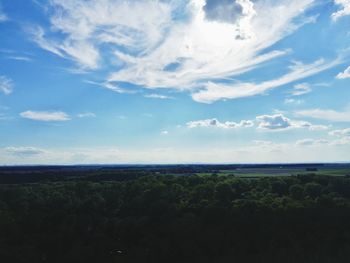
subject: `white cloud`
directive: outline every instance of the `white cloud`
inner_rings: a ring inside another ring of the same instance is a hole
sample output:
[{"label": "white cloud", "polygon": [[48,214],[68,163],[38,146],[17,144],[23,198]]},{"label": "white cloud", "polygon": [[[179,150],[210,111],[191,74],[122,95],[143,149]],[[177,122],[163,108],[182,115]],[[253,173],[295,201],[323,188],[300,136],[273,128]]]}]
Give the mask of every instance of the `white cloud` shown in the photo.
[{"label": "white cloud", "polygon": [[250,127],[254,126],[254,125],[253,121],[247,120],[243,120],[238,123],[234,122],[228,122],[230,121],[222,122],[219,121],[215,118],[211,119],[208,119],[195,121],[191,121],[185,124],[189,128],[209,127],[213,127],[225,129],[244,128]]},{"label": "white cloud", "polygon": [[82,40],[81,41],[77,40],[76,41],[68,40],[64,43],[60,44],[52,40],[48,40],[45,36],[45,32],[43,28],[37,27],[30,30],[34,40],[40,47],[57,55],[64,58],[71,58],[79,63],[80,66],[85,69],[94,69],[98,68],[99,53],[94,47],[90,45],[86,42]]},{"label": "white cloud", "polygon": [[350,0],[334,0],[334,3],[339,6],[340,6],[341,9],[331,15],[333,20],[336,20],[343,16],[350,15]]},{"label": "white cloud", "polygon": [[332,141],[332,145],[342,146],[343,145],[350,145],[350,128],[345,128],[347,129],[338,130],[334,130],[330,132],[329,131],[329,135],[334,136],[338,138],[337,140]]},{"label": "white cloud", "polygon": [[258,123],[259,123],[258,128],[268,130],[274,130],[279,131],[288,129],[299,128],[303,128],[308,129],[313,131],[320,130],[325,130],[329,128],[328,126],[320,125],[314,125],[306,121],[292,120],[286,117],[282,114],[276,114],[274,115],[265,115],[257,116],[256,119]]},{"label": "white cloud", "polygon": [[165,135],[169,134],[169,132],[165,130],[161,131],[162,136],[163,135]]},{"label": "white cloud", "polygon": [[305,100],[302,100],[298,99],[298,100],[291,98],[286,98],[284,101],[285,104],[292,104],[299,105],[305,102],[303,101]]},{"label": "white cloud", "polygon": [[350,128],[346,128],[348,129],[336,130],[334,130],[329,133],[330,135],[340,137],[349,137],[350,139]]},{"label": "white cloud", "polygon": [[[305,121],[296,120],[292,120],[286,117],[282,114],[275,114],[273,115],[265,115],[257,116],[256,119],[257,125],[259,129],[272,130],[279,131],[289,129],[297,128],[301,128],[308,129],[312,131],[326,130],[329,129],[329,126],[319,125],[315,125]],[[186,125],[189,128],[212,127],[224,129],[245,128],[255,126],[254,121],[250,120],[243,120],[239,122],[229,122],[231,121],[221,122],[215,118],[207,119],[187,122]]]},{"label": "white cloud", "polygon": [[309,117],[312,118],[325,120],[337,122],[350,122],[350,111],[344,111],[342,112],[329,109],[311,109],[307,110],[303,110],[295,112],[299,116]]},{"label": "white cloud", "polygon": [[20,115],[23,118],[29,119],[37,121],[42,121],[46,122],[53,121],[66,121],[70,120],[70,118],[66,113],[59,111],[54,111],[50,112],[46,111],[27,111],[20,113]]},{"label": "white cloud", "polygon": [[146,94],[148,95],[143,96],[147,98],[160,99],[172,99],[174,98],[169,96],[157,94]]},{"label": "white cloud", "polygon": [[306,139],[298,140],[296,143],[296,145],[301,146],[314,146],[325,145],[329,144],[329,141],[328,140],[320,139],[308,139],[310,138]]},{"label": "white cloud", "polygon": [[295,96],[299,96],[305,94],[310,93],[312,90],[309,84],[307,83],[299,83],[301,84],[297,84],[294,86],[294,90],[291,93],[291,95]]},{"label": "white cloud", "polygon": [[344,70],[344,71],[339,73],[336,77],[338,79],[343,79],[350,78],[350,65],[349,67]]},{"label": "white cloud", "polygon": [[87,80],[84,82],[92,85],[96,85],[105,88],[114,92],[122,94],[127,93],[136,93],[136,91],[132,90],[130,90],[122,88],[118,85],[111,82],[105,82],[101,83]]},{"label": "white cloud", "polygon": [[11,92],[12,94],[13,88],[13,81],[10,79],[4,76],[1,76],[0,74],[0,92],[2,92],[6,95],[10,94]]},{"label": "white cloud", "polygon": [[[314,0],[289,0],[273,1],[227,0],[217,1],[209,0],[173,1],[153,1],[149,0],[135,1],[107,0],[100,1],[84,0],[51,0],[50,5],[50,27],[45,29],[41,28],[34,29],[33,38],[41,47],[59,56],[71,59],[83,68],[92,69],[108,66],[111,71],[106,81],[118,86],[127,83],[152,89],[157,88],[165,88],[194,91],[200,88],[210,89],[210,93],[223,93],[210,98],[200,93],[194,93],[194,99],[202,102],[212,101],[216,98],[234,98],[241,93],[246,96],[258,94],[268,89],[282,85],[272,81],[260,85],[272,85],[272,87],[261,87],[257,90],[245,85],[234,88],[240,90],[226,96],[227,91],[213,82],[222,79],[227,79],[256,68],[264,62],[283,55],[289,51],[281,50],[264,51],[268,48],[296,30],[303,25],[315,20],[304,15],[304,11],[313,5]],[[331,66],[323,62],[304,73],[297,70],[295,80],[315,74]],[[288,81],[283,78],[279,81],[288,83],[293,80]],[[204,84],[209,80],[212,85]],[[117,58],[118,64],[114,63]]]},{"label": "white cloud", "polygon": [[275,115],[267,115],[257,116],[256,118],[259,124],[259,128],[273,130],[279,130],[289,128],[292,126],[291,120],[287,118],[281,114],[277,114]]},{"label": "white cloud", "polygon": [[210,21],[222,22],[225,23],[232,24],[236,26],[236,39],[245,39],[251,37],[251,31],[250,24],[251,20],[256,14],[253,3],[249,0],[206,0],[204,5],[203,10],[205,14],[205,18]]},{"label": "white cloud", "polygon": [[12,60],[23,61],[28,62],[32,61],[32,58],[25,56],[17,56],[13,55],[15,56],[8,56],[7,58]]},{"label": "white cloud", "polygon": [[6,147],[5,150],[5,152],[10,154],[13,155],[21,157],[29,157],[42,154],[46,152],[45,151],[34,147]]},{"label": "white cloud", "polygon": [[122,46],[128,50],[143,52],[153,48],[160,40],[171,18],[171,5],[156,1],[116,1],[112,0],[94,1],[72,0],[54,0],[49,2],[53,15],[50,17],[51,27],[53,31],[65,34],[67,38],[59,40],[52,35],[52,32],[47,32],[42,28],[38,28],[33,31],[34,41],[43,48],[53,53],[62,57],[70,58],[78,63],[82,68],[93,69],[99,68],[101,60],[103,60],[100,50],[100,45],[112,45],[117,48]]},{"label": "white cloud", "polygon": [[295,62],[295,64],[290,67],[290,72],[284,75],[279,78],[267,81],[260,83],[250,83],[248,82],[229,85],[227,84],[219,84],[211,82],[207,82],[205,89],[199,91],[192,94],[193,99],[196,101],[206,103],[211,103],[218,100],[225,99],[233,99],[252,96],[266,92],[270,90],[287,84],[298,80],[303,79],[328,69],[340,63],[339,59],[329,62],[325,62],[322,58],[310,64],[305,65],[300,62]]},{"label": "white cloud", "polygon": [[80,118],[92,118],[96,117],[96,114],[91,112],[87,112],[78,114],[77,113],[77,117]]}]

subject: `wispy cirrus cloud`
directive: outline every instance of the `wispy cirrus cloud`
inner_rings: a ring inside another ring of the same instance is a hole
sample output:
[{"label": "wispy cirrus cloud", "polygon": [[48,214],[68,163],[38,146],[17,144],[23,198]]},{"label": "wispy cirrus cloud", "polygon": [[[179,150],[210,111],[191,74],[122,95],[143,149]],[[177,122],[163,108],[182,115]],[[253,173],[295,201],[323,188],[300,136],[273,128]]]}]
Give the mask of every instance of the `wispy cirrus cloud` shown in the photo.
[{"label": "wispy cirrus cloud", "polygon": [[286,98],[284,101],[285,104],[288,104],[299,105],[305,102],[304,101],[304,100],[290,98]]},{"label": "wispy cirrus cloud", "polygon": [[318,109],[311,109],[296,111],[296,115],[300,116],[313,118],[315,119],[319,119],[336,122],[350,122],[350,111],[337,111],[330,109],[322,109],[316,108]]},{"label": "wispy cirrus cloud", "polygon": [[8,56],[7,59],[15,60],[20,61],[31,62],[33,59],[27,56],[22,56],[14,55],[12,56]]},{"label": "wispy cirrus cloud", "polygon": [[[42,48],[59,56],[73,60],[79,67],[90,70],[98,69],[108,65],[108,76],[105,81],[118,89],[103,85],[107,88],[119,92],[125,83],[151,89],[164,88],[190,91],[197,102],[212,102],[219,99],[228,99],[256,95],[289,82],[285,78],[294,76],[289,75],[278,80],[261,83],[247,83],[240,85],[230,84],[226,87],[216,82],[225,79],[229,79],[262,65],[262,63],[286,54],[289,50],[265,50],[302,26],[315,20],[305,16],[304,11],[313,5],[313,0],[251,1],[234,1],[195,0],[187,1],[115,1],[51,0],[47,6],[50,11],[50,28],[37,27],[32,30],[33,40]],[[309,66],[318,67],[301,72],[296,70],[295,74],[302,73],[300,78],[294,77],[294,81],[317,73],[328,68],[326,62],[318,62]]]},{"label": "wispy cirrus cloud", "polygon": [[48,122],[55,121],[60,121],[58,122],[64,121],[68,121],[71,119],[69,115],[64,112],[60,111],[26,111],[19,114],[23,118],[38,121]]},{"label": "wispy cirrus cloud", "polygon": [[165,95],[158,94],[152,93],[154,94],[148,94],[143,96],[147,98],[158,99],[164,99],[162,100],[167,99],[174,99],[173,97]]},{"label": "wispy cirrus cloud", "polygon": [[96,116],[96,114],[92,112],[83,112],[85,113],[81,113],[77,114],[77,117],[80,118],[95,118]]},{"label": "wispy cirrus cloud", "polygon": [[344,70],[344,71],[339,73],[336,77],[338,79],[343,79],[350,78],[350,65],[349,67]]},{"label": "wispy cirrus cloud", "polygon": [[316,74],[333,67],[341,62],[341,59],[336,59],[327,63],[324,59],[320,59],[310,64],[304,64],[300,62],[294,62],[294,65],[290,66],[290,72],[278,78],[260,83],[253,83],[245,82],[247,83],[225,84],[221,84],[210,82],[207,83],[205,88],[199,91],[192,94],[193,99],[196,101],[206,103],[211,103],[218,100],[227,99],[233,99],[252,96],[267,92],[272,89],[300,80]]},{"label": "wispy cirrus cloud", "polygon": [[292,92],[291,91],[291,95],[296,96],[298,96],[306,94],[311,92],[312,90],[312,89],[309,83],[300,83],[295,85],[294,84],[294,88]]},{"label": "wispy cirrus cloud", "polygon": [[96,85],[100,87],[105,88],[112,91],[120,94],[129,93],[135,93],[138,91],[132,90],[130,90],[122,88],[118,85],[111,82],[103,82],[101,83],[93,81],[88,80],[84,80],[86,81],[84,82],[92,85]]},{"label": "wispy cirrus cloud", "polygon": [[5,76],[1,76],[0,74],[0,92],[5,93],[3,94],[8,95],[12,93],[14,84],[13,85],[13,81],[9,78]]}]

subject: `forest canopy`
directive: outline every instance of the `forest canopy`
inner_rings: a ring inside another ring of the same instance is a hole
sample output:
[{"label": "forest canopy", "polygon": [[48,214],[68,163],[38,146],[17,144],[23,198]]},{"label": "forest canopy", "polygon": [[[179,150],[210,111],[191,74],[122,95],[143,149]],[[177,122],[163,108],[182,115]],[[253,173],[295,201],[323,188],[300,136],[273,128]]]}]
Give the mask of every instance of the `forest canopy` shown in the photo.
[{"label": "forest canopy", "polygon": [[219,176],[214,174],[204,176],[196,175],[182,176],[149,174],[145,173],[141,175],[114,181],[108,180],[102,181],[76,180],[49,182],[6,184],[0,186],[0,257],[6,262],[310,262],[346,262],[350,255],[350,178],[345,176],[341,177],[332,177],[309,174],[285,177],[239,178],[234,175]]}]

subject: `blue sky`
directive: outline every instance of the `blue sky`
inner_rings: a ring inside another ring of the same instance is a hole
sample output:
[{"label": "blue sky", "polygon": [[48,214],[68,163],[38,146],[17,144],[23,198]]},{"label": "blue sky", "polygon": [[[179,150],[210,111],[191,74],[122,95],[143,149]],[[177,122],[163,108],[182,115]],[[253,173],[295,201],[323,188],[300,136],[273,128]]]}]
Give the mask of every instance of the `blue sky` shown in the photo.
[{"label": "blue sky", "polygon": [[350,0],[220,0],[163,1],[139,0],[135,1],[103,0],[0,0],[0,164],[159,163],[220,163],[339,162],[350,161]]}]

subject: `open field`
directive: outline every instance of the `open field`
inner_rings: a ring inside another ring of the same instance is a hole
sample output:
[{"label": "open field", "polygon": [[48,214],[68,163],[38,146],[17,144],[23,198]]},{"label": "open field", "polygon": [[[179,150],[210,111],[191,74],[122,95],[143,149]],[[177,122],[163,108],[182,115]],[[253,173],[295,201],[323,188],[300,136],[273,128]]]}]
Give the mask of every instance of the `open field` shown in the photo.
[{"label": "open field", "polygon": [[350,168],[319,168],[314,171],[307,171],[307,169],[299,168],[281,168],[275,167],[277,168],[256,168],[252,169],[248,168],[244,169],[228,170],[220,170],[219,175],[233,174],[239,177],[253,177],[258,176],[262,177],[271,176],[290,176],[295,175],[308,174],[312,173],[317,175],[336,176],[345,176],[350,174]]},{"label": "open field", "polygon": [[214,174],[218,176],[233,176],[243,178],[276,177],[281,177],[311,174],[327,176],[345,176],[350,175],[350,164],[254,164],[212,165],[200,165],[194,164],[192,165],[118,165],[60,166],[9,166],[0,167],[0,183],[11,183],[53,181],[81,180],[102,181],[117,181],[134,179],[146,175],[163,175],[186,176],[192,175],[207,176]]}]

